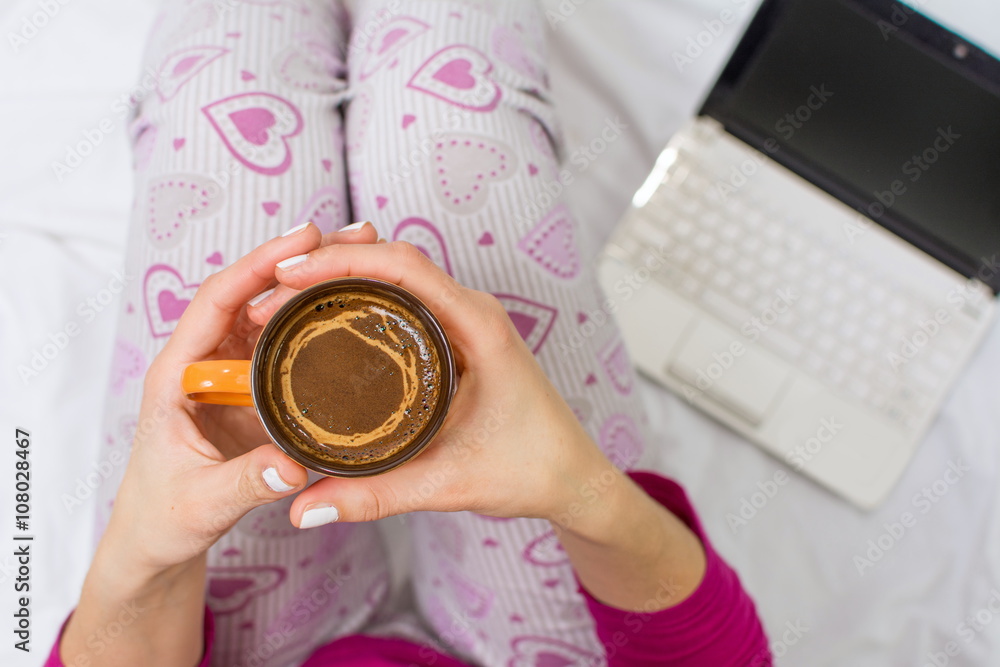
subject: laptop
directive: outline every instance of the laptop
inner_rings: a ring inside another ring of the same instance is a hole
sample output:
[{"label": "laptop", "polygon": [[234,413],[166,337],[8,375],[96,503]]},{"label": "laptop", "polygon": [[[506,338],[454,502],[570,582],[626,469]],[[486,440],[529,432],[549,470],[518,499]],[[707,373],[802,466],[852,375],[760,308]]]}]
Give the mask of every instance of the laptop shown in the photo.
[{"label": "laptop", "polygon": [[782,461],[863,509],[876,508],[897,482],[948,393],[996,317],[1000,274],[1000,61],[907,5],[881,0],[765,0],[696,116],[672,137],[599,257],[599,276],[636,368]]}]

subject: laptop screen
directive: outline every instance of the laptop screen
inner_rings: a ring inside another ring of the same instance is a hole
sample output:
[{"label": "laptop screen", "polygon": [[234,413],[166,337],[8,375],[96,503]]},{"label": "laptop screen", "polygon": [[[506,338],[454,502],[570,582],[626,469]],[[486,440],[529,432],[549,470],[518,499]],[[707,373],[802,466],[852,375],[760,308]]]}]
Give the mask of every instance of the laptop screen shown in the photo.
[{"label": "laptop screen", "polygon": [[874,0],[768,0],[759,11],[701,111],[721,121],[729,131],[967,276],[978,275],[997,291],[1000,279],[987,260],[1000,251],[1000,62],[902,4]]}]

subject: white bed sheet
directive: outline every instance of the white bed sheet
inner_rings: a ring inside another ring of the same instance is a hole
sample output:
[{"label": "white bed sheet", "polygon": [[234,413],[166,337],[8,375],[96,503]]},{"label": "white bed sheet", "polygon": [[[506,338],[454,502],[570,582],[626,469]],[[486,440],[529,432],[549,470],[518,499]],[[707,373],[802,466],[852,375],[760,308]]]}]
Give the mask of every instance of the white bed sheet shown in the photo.
[{"label": "white bed sheet", "polygon": [[[75,601],[88,561],[93,508],[88,501],[67,510],[66,496],[86,494],[86,475],[99,465],[98,428],[118,302],[88,320],[77,307],[106,288],[121,262],[131,193],[128,148],[111,104],[134,84],[144,36],[155,12],[155,0],[94,0],[68,3],[16,53],[7,36],[39,9],[39,0],[8,0],[0,10],[0,294],[0,476],[12,480],[14,427],[31,430],[33,471],[32,654],[15,651],[9,630],[14,602],[12,482],[0,484],[0,626],[4,627],[0,665],[40,665],[62,619]],[[782,665],[827,666],[923,665],[953,641],[961,651],[951,665],[1000,665],[1000,622],[992,612],[980,612],[995,594],[994,609],[1000,609],[1000,403],[994,382],[1000,363],[1000,328],[995,328],[951,397],[895,492],[879,511],[865,515],[795,474],[747,525],[734,533],[725,517],[783,466],[665,391],[644,381],[642,395],[652,416],[657,440],[649,464],[676,477],[689,490],[718,549],[735,565],[758,604]],[[694,110],[753,10],[740,0],[544,0],[553,22],[553,80],[571,151],[597,137],[606,120],[620,117],[629,129],[585,169],[571,166],[577,178],[567,193],[583,224],[595,232],[591,251],[606,237],[672,131]],[[912,496],[942,476],[955,460],[972,468],[862,577],[852,562],[905,511],[913,511]],[[1000,6],[991,0],[927,0],[918,4],[995,51],[1000,51]],[[50,164],[64,158],[65,146],[107,117],[116,122],[115,130],[78,169],[59,183]],[[741,15],[688,67],[679,72],[672,54],[728,7]],[[38,376],[23,382],[16,369],[71,321],[81,328]],[[979,630],[966,622],[980,611]]]}]

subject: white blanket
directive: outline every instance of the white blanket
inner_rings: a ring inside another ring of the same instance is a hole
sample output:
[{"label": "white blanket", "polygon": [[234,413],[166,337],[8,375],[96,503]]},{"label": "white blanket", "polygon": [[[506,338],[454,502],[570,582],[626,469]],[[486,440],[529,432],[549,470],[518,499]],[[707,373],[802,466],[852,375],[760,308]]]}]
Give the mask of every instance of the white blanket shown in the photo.
[{"label": "white blanket", "polygon": [[[75,602],[88,562],[93,509],[87,496],[102,477],[98,429],[118,303],[114,297],[113,271],[121,266],[131,193],[128,147],[113,104],[134,84],[144,37],[155,11],[155,0],[6,0],[0,8],[0,349],[0,490],[0,665],[40,665],[64,616]],[[733,531],[725,519],[784,466],[660,388],[644,383],[643,392],[658,436],[650,464],[676,477],[690,492],[717,547],[738,570],[758,604],[782,666],[1000,665],[1000,618],[1000,569],[1000,411],[995,372],[1000,366],[1000,328],[995,328],[956,388],[898,487],[880,510],[865,515],[794,473],[745,526]],[[583,223],[595,232],[595,246],[607,236],[670,134],[695,110],[757,2],[739,0],[546,0],[553,36],[553,80],[571,151],[590,143],[608,120],[618,118],[629,128],[600,155],[569,163],[576,177],[567,194]],[[11,632],[17,570],[13,557],[15,430],[30,430],[32,476],[31,655],[15,650]],[[1000,5],[993,0],[926,0],[919,6],[1000,53]],[[114,126],[94,152],[60,182],[50,165],[107,118]],[[740,20],[724,28],[689,65],[679,68],[673,57],[726,8],[735,10]],[[951,465],[964,473],[935,503],[914,504],[914,496],[943,476]],[[21,378],[17,367],[29,365],[35,352],[44,366],[37,376]],[[917,523],[901,532],[894,525],[906,510],[916,515]],[[42,5],[59,10],[32,32]],[[860,574],[855,556],[873,560]]]}]

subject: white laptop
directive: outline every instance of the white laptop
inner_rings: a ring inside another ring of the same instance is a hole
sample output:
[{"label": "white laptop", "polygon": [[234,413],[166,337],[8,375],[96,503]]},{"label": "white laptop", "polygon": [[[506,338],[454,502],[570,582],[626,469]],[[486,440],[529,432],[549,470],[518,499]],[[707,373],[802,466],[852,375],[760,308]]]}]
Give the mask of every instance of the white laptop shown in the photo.
[{"label": "white laptop", "polygon": [[784,462],[864,509],[880,504],[899,478],[949,391],[994,319],[1000,279],[1000,63],[984,51],[913,10],[885,0],[765,0],[696,117],[672,138],[600,257],[600,278],[635,364],[643,372]]}]

